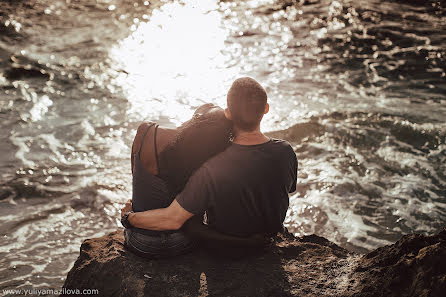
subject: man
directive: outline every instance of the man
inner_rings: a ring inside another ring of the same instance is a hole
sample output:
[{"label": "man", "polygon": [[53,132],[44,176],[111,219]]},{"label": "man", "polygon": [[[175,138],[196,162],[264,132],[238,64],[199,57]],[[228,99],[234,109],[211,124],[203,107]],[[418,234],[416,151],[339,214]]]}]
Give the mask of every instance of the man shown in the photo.
[{"label": "man", "polygon": [[289,202],[288,193],[296,191],[297,160],[294,151],[287,142],[266,137],[260,130],[260,123],[263,117],[269,110],[266,92],[262,86],[252,78],[245,77],[235,80],[227,95],[227,107],[225,111],[226,117],[233,122],[234,137],[232,145],[226,150],[210,159],[192,175],[184,189],[167,208],[151,210],[143,212],[124,214],[130,225],[138,228],[154,230],[178,230],[191,216],[207,213],[208,225],[219,232],[235,236],[246,237],[260,233],[274,234],[282,230],[285,217]]}]

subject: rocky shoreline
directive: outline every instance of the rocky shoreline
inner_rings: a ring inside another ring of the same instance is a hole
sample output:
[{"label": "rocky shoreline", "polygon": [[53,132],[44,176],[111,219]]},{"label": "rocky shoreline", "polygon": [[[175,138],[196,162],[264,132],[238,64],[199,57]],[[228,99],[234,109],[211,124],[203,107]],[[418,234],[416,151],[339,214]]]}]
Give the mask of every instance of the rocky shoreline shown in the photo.
[{"label": "rocky shoreline", "polygon": [[417,234],[407,235],[394,244],[379,248],[365,255],[359,255],[349,252],[324,238],[314,235],[297,238],[289,234],[282,234],[276,238],[273,244],[264,251],[258,251],[247,257],[237,260],[224,257],[199,249],[188,254],[170,259],[149,260],[138,257],[124,249],[122,228],[103,237],[85,240],[81,246],[80,255],[68,275],[64,285],[66,291],[89,289],[98,289],[101,296],[303,296],[444,296],[446,289],[446,229],[434,236],[426,236]]}]

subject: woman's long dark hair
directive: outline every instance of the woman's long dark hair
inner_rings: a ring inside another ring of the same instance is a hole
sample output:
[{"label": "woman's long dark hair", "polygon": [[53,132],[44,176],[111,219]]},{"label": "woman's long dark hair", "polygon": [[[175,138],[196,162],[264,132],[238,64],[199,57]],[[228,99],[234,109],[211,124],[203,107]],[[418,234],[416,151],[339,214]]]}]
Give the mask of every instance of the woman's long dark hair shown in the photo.
[{"label": "woman's long dark hair", "polygon": [[223,109],[211,104],[206,104],[199,107],[195,112],[191,120],[187,121],[180,127],[176,138],[170,143],[166,147],[160,154],[160,162],[159,175],[168,185],[173,194],[181,192],[191,175],[205,162],[213,156],[225,150],[230,144],[230,140],[232,133],[232,123],[225,117]]}]

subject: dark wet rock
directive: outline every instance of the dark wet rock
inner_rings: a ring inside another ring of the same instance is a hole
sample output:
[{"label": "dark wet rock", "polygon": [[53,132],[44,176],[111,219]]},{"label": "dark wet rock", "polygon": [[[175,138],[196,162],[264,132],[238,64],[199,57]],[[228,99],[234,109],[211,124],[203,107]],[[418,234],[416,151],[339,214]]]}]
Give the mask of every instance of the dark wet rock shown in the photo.
[{"label": "dark wet rock", "polygon": [[0,66],[5,67],[4,74],[5,78],[11,81],[25,79],[37,79],[52,80],[54,75],[46,69],[46,67],[38,62],[19,54],[17,55],[12,54],[9,52],[0,48],[0,58],[4,57],[0,62]]},{"label": "dark wet rock", "polygon": [[24,78],[37,78],[50,79],[50,74],[48,73],[44,70],[35,68],[28,66],[19,66],[17,67],[12,67],[6,70],[5,73],[5,77],[10,80],[18,80]]},{"label": "dark wet rock", "polygon": [[405,236],[393,245],[386,246],[377,249],[366,255],[360,259],[354,273],[356,284],[356,296],[445,296],[446,292],[446,228],[437,235],[428,237],[418,234]]},{"label": "dark wet rock", "polygon": [[138,257],[124,249],[122,230],[118,230],[103,237],[85,240],[81,247],[80,255],[68,275],[64,285],[66,292],[85,289],[98,289],[101,296],[300,296],[440,296],[445,291],[446,273],[446,255],[445,242],[446,230],[435,236],[408,235],[393,245],[382,247],[364,256],[352,254],[324,238],[314,235],[296,238],[288,234],[282,234],[276,238],[274,244],[263,251],[259,251],[241,259],[234,259],[197,249],[191,253],[170,259],[149,260]]},{"label": "dark wet rock", "polygon": [[12,196],[13,194],[13,193],[12,189],[11,189],[7,187],[3,187],[3,184],[2,187],[0,190],[0,201],[8,198]]},{"label": "dark wet rock", "polygon": [[11,39],[18,40],[22,39],[22,37],[20,33],[18,33],[12,25],[7,26],[3,23],[6,22],[2,20],[2,16],[0,14],[0,40],[6,41],[10,41]]},{"label": "dark wet rock", "polygon": [[272,137],[283,139],[287,139],[290,143],[300,143],[304,138],[309,137],[316,137],[324,134],[324,127],[319,123],[315,121],[318,119],[312,119],[311,122],[305,123],[300,123],[293,126],[284,130],[270,132],[266,133],[267,136]]}]

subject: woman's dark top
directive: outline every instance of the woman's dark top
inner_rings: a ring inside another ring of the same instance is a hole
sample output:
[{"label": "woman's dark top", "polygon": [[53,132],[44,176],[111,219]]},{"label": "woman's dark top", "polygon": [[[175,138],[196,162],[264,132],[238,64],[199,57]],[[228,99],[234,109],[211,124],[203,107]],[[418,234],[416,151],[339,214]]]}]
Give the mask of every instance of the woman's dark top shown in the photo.
[{"label": "woman's dark top", "polygon": [[[154,145],[157,168],[160,170],[159,165],[156,140],[158,125],[151,123],[143,133],[139,147],[134,154],[133,183],[132,208],[134,212],[140,212],[148,210],[168,207],[175,198],[168,188],[168,187],[165,181],[151,173],[144,167],[140,157],[140,151],[143,145],[146,134],[151,128],[155,129],[154,134]],[[155,231],[137,228],[133,228],[134,231],[148,235],[159,235],[163,233],[172,233],[178,231]]]}]

